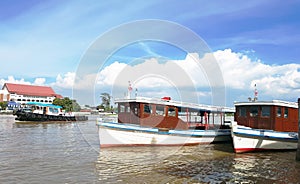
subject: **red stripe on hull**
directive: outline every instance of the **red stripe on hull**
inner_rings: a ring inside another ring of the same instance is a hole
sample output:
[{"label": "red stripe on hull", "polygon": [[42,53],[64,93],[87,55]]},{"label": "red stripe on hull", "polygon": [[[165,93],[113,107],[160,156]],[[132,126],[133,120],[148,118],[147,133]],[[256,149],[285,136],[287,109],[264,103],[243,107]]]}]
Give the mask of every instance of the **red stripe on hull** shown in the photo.
[{"label": "red stripe on hull", "polygon": [[240,153],[253,152],[268,151],[291,151],[296,149],[273,149],[257,148],[236,148],[234,149],[235,153]]}]

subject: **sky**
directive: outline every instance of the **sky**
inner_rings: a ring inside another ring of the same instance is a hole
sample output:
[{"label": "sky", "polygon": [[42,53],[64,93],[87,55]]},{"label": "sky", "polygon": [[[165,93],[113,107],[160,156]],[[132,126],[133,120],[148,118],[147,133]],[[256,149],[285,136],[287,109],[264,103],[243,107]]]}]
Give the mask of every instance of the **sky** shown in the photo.
[{"label": "sky", "polygon": [[97,105],[101,103],[100,98],[101,93],[109,93],[114,98],[122,98],[126,95],[129,80],[133,88],[131,95],[159,98],[169,95],[172,99],[196,103],[213,104],[233,106],[235,101],[246,101],[250,96],[252,99],[256,85],[259,100],[271,100],[276,99],[290,101],[296,101],[300,96],[300,12],[300,0],[274,0],[270,1],[264,0],[241,1],[235,0],[217,0],[213,1],[195,0],[182,1],[178,0],[127,1],[117,0],[108,1],[90,0],[86,1],[66,0],[27,0],[2,0],[0,4],[0,59],[1,63],[0,72],[0,87],[6,82],[50,86],[59,94],[77,100],[80,104]]}]

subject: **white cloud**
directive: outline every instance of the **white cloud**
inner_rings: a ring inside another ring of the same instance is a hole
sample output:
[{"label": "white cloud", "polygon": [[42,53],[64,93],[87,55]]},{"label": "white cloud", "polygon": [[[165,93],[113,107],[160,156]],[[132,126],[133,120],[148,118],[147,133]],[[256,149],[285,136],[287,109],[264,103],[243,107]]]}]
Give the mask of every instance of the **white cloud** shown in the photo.
[{"label": "white cloud", "polygon": [[[113,86],[115,85],[122,86],[126,89],[129,79],[138,89],[147,88],[150,90],[157,89],[157,93],[161,93],[161,90],[165,87],[171,88],[176,87],[191,86],[210,87],[207,72],[214,72],[203,68],[203,67],[208,65],[201,64],[212,58],[208,55],[200,59],[197,54],[188,54],[184,60],[168,61],[165,63],[160,63],[154,58],[146,60],[142,63],[132,66],[117,62],[113,63],[102,70],[98,76],[98,84],[103,85]],[[233,52],[230,48],[225,50],[220,50],[213,53],[218,65],[219,66],[229,95],[231,89],[238,90],[242,92],[249,91],[251,94],[256,83],[260,94],[274,98],[285,99],[287,94],[296,98],[300,90],[300,64],[271,65],[265,64],[259,59],[252,59],[244,53]],[[201,97],[203,94],[212,95],[208,91],[204,93],[201,93]],[[220,74],[214,73],[212,75],[218,75]]]},{"label": "white cloud", "polygon": [[257,87],[262,94],[267,95],[274,98],[283,98],[292,97],[297,98],[297,94],[299,94],[300,88],[300,64],[271,65],[265,64],[258,60],[251,60],[247,55],[240,53],[236,53],[229,49],[221,50],[214,53],[216,58],[220,64],[227,87],[237,89],[243,89],[247,90],[253,89],[254,84],[257,84]]},{"label": "white cloud", "polygon": [[172,86],[180,87],[185,86],[189,86],[193,85],[193,83],[184,69],[180,66],[173,62],[159,63],[158,59],[153,58],[147,59],[142,63],[137,64],[132,66],[123,63],[115,62],[105,68],[101,71],[100,71],[98,75],[97,84],[101,85],[120,86],[127,86],[129,80],[132,84],[137,85],[141,88],[142,87],[152,88],[157,87],[162,87],[167,85]]},{"label": "white cloud", "polygon": [[109,86],[113,85],[118,75],[127,65],[124,63],[120,63],[117,61],[106,67],[98,73],[97,80],[97,84],[102,85],[109,85]]},{"label": "white cloud", "polygon": [[73,72],[69,72],[67,73],[62,76],[59,73],[56,78],[56,82],[52,83],[52,86],[54,86],[67,89],[72,89],[73,87],[75,77],[75,73]]},{"label": "white cloud", "polygon": [[26,80],[22,78],[20,79],[19,80],[14,78],[14,76],[8,76],[8,78],[6,79],[0,79],[0,84],[2,87],[5,83],[9,83],[24,84],[30,84],[30,82],[24,81]]},{"label": "white cloud", "polygon": [[[10,76],[6,79],[0,79],[0,86],[7,82],[23,84],[46,85],[62,89],[94,90],[96,88],[99,90],[121,90],[126,91],[129,80],[133,87],[138,89],[138,93],[142,95],[153,96],[157,97],[166,95],[184,97],[181,93],[184,90],[197,95],[198,97],[205,98],[212,95],[210,91],[206,91],[210,88],[206,72],[203,67],[208,65],[200,65],[211,57],[206,56],[200,59],[197,54],[188,54],[184,60],[169,61],[161,63],[155,58],[146,59],[142,62],[134,65],[130,65],[118,62],[117,61],[107,66],[96,74],[92,73],[76,80],[76,84],[74,85],[76,74],[75,72],[68,72],[57,76],[55,82],[47,85],[46,78],[35,78],[33,83],[29,82],[24,79],[15,79],[14,76]],[[241,94],[248,90],[252,94],[255,83],[259,91],[260,99],[264,99],[264,97],[289,100],[298,98],[300,91],[300,64],[271,65],[265,64],[257,59],[252,59],[244,53],[236,53],[229,49],[217,51],[213,53],[221,70],[227,89],[227,95],[232,95],[230,91],[240,92],[239,96],[248,96],[249,94]],[[192,91],[196,89],[202,89],[203,86],[207,90],[199,91]],[[237,99],[237,96],[231,99]]]},{"label": "white cloud", "polygon": [[36,85],[40,85],[41,86],[45,85],[46,79],[44,78],[36,78],[33,84]]}]

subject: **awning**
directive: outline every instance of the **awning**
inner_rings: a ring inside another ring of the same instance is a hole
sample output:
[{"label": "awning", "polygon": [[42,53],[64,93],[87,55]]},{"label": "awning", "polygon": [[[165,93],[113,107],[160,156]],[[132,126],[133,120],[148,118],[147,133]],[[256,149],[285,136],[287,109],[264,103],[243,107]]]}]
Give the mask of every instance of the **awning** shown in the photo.
[{"label": "awning", "polygon": [[20,103],[13,101],[9,101],[7,105],[9,107],[19,107],[20,105]]},{"label": "awning", "polygon": [[46,107],[59,108],[63,108],[60,106],[51,104],[47,104],[38,102],[27,102],[26,105],[33,105],[42,107]]}]

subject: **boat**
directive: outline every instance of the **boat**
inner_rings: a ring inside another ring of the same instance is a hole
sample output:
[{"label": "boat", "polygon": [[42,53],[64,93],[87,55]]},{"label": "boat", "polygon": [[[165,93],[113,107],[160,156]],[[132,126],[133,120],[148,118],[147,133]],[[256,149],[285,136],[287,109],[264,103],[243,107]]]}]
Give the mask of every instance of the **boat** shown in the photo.
[{"label": "boat", "polygon": [[296,150],[298,141],[298,103],[294,102],[290,102],[278,100],[266,101],[259,101],[255,99],[244,102],[235,102],[235,120],[232,125],[232,135],[234,150],[237,153],[250,152],[254,151],[277,150]]},{"label": "boat", "polygon": [[74,113],[70,112],[67,113],[63,112],[62,107],[57,105],[43,103],[37,102],[28,102],[18,109],[13,112],[13,113],[16,117],[15,119],[18,121],[39,121],[37,122],[46,121],[84,121],[88,119],[86,116],[75,116]]},{"label": "boat", "polygon": [[174,101],[169,97],[157,98],[137,97],[132,98],[116,99],[115,101],[118,105],[118,112],[117,117],[114,121],[112,118],[107,119],[104,117],[96,119],[97,121],[100,143],[100,147],[135,146],[173,146],[190,145],[207,144],[221,142],[231,142],[231,137],[230,118],[230,113],[233,120],[233,108],[205,105]]}]

